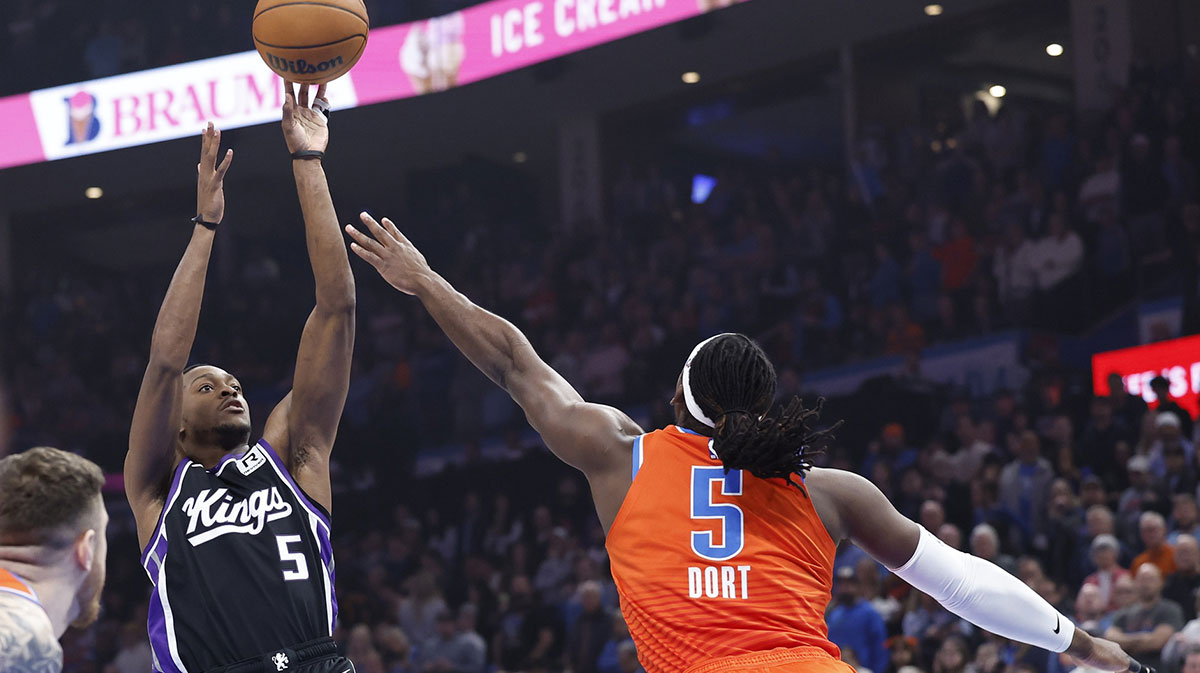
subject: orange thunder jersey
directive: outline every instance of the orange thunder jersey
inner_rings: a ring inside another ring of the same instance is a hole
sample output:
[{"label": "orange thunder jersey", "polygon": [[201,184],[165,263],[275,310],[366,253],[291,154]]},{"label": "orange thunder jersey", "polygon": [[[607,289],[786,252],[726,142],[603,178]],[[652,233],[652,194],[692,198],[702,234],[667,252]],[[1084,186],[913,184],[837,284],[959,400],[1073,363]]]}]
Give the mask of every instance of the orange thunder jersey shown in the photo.
[{"label": "orange thunder jersey", "polygon": [[673,426],[638,437],[633,447],[632,484],[608,535],[607,546],[623,612],[643,663],[649,673],[679,673],[709,660],[786,648],[801,648],[839,658],[839,649],[828,640],[824,613],[831,596],[832,570],[836,548],[806,493],[779,479],[765,480],[739,470],[726,471],[709,446],[710,438]]}]

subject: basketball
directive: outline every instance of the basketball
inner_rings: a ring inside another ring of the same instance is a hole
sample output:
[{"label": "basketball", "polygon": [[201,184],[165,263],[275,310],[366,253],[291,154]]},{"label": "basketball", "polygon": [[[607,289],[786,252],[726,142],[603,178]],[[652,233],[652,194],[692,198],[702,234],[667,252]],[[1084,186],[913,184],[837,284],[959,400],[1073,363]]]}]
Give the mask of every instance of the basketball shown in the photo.
[{"label": "basketball", "polygon": [[260,0],[255,9],[252,25],[252,35],[259,54],[270,68],[284,79],[302,83],[324,83],[340,77],[351,69],[361,56],[367,42],[369,23],[366,8],[362,0]]}]

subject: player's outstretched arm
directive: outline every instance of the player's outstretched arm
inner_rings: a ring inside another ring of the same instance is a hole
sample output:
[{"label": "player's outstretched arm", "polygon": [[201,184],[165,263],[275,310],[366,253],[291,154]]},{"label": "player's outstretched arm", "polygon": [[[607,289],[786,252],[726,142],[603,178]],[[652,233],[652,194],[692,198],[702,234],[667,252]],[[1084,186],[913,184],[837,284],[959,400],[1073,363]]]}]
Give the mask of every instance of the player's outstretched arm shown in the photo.
[{"label": "player's outstretched arm", "polygon": [[805,482],[824,523],[835,540],[849,539],[904,580],[934,598],[948,610],[982,628],[1001,636],[1057,652],[1065,652],[1089,667],[1107,671],[1141,670],[1141,666],[1113,642],[1092,636],[1080,629],[1025,584],[990,562],[947,546],[919,525],[900,514],[875,485],[859,475],[840,470],[814,468],[808,473]]},{"label": "player's outstretched arm", "polygon": [[[355,285],[321,160],[316,158],[293,158],[292,165],[305,225],[307,247],[315,281],[316,304],[304,327],[297,356],[292,392],[277,408],[268,422],[266,438],[282,455],[301,487],[328,510],[331,506],[328,462],[348,391],[355,330]],[[297,96],[291,83],[286,81],[282,126],[288,149],[294,157],[303,152],[325,152],[328,140],[328,124],[324,114],[310,105],[308,85],[301,85]],[[325,84],[316,90],[314,103],[325,103]],[[279,425],[277,415],[285,416],[287,424]],[[286,432],[275,431],[279,427],[286,427]]]},{"label": "player's outstretched arm", "polygon": [[[124,468],[126,493],[137,522],[139,538],[144,546],[148,542],[162,507],[162,484],[169,474],[174,461],[179,425],[180,374],[186,366],[197,328],[208,264],[215,231],[201,224],[194,224],[191,239],[170,283],[155,324],[149,361],[140,389],[131,426],[129,449]],[[203,222],[215,224],[222,220],[224,208],[223,179],[232,161],[233,150],[228,150],[219,164],[220,132],[210,122],[203,134],[201,158],[198,165],[197,214]]]},{"label": "player's outstretched arm", "polygon": [[620,469],[628,482],[629,453],[633,440],[643,432],[626,414],[609,406],[587,403],[569,383],[538,356],[526,337],[510,322],[474,304],[430,268],[424,257],[388,218],[381,225],[364,212],[361,220],[375,238],[349,225],[345,228],[353,239],[351,249],[374,267],[394,287],[404,293],[418,297],[445,333],[470,361],[493,381],[507,391],[522,408],[531,424],[556,456],[593,478]]}]

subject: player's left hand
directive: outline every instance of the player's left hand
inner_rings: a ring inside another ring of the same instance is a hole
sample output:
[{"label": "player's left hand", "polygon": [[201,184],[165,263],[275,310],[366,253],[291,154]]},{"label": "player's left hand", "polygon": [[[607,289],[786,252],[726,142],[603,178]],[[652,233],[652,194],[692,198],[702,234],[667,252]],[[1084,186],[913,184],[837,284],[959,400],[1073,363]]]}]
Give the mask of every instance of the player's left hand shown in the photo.
[{"label": "player's left hand", "polygon": [[[284,81],[284,100],[282,118],[282,126],[288,150],[292,153],[311,150],[325,151],[328,141],[328,126],[326,115],[310,106],[310,85],[306,84],[300,85],[298,97],[295,91],[295,82]],[[326,85],[322,83],[317,89],[315,98],[328,103],[325,97]]]},{"label": "player's left hand", "polygon": [[221,132],[209,121],[202,135],[202,149],[200,161],[197,165],[198,178],[197,187],[197,213],[205,222],[220,223],[223,217],[224,207],[223,180],[233,158],[233,149],[228,149],[222,159],[218,162]]},{"label": "player's left hand", "polygon": [[432,272],[424,256],[398,229],[390,219],[384,217],[381,224],[365,212],[359,216],[374,238],[350,225],[346,225],[346,230],[353,240],[351,250],[374,267],[386,281],[398,290],[410,295],[415,295],[421,280]]}]

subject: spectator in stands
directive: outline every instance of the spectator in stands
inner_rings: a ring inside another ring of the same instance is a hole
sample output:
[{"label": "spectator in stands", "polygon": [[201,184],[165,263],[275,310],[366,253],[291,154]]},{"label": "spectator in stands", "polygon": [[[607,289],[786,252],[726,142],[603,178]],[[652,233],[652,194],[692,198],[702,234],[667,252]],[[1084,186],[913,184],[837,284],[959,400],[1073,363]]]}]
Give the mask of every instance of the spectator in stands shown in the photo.
[{"label": "spectator in stands", "polygon": [[1116,615],[1135,604],[1137,600],[1137,589],[1132,574],[1127,574],[1118,579],[1113,585],[1113,607],[1107,611],[1101,621],[1105,631],[1111,626]]},{"label": "spectator in stands", "polygon": [[1183,612],[1178,604],[1162,598],[1163,578],[1157,566],[1146,562],[1138,568],[1135,578],[1137,602],[1116,614],[1112,625],[1107,631],[1105,637],[1115,642],[1143,664],[1157,669],[1162,665],[1160,654],[1170,637],[1183,628]]},{"label": "spectator in stands", "polygon": [[936,533],[946,521],[945,511],[941,503],[935,500],[926,500],[921,504],[918,522],[930,532]]},{"label": "spectator in stands", "polygon": [[552,608],[543,605],[540,599],[534,592],[528,577],[519,575],[512,578],[509,585],[508,605],[502,616],[493,641],[493,660],[509,670],[546,666],[560,658],[563,650],[561,628]]},{"label": "spectator in stands", "polygon": [[[1132,531],[1140,528],[1140,518],[1145,510],[1164,508],[1166,498],[1159,483],[1155,481],[1151,473],[1151,464],[1147,456],[1138,454],[1129,459],[1127,463],[1129,486],[1122,494],[1118,502],[1118,516],[1121,530]],[[1126,543],[1131,544],[1135,541],[1126,535]]]},{"label": "spectator in stands", "polygon": [[887,592],[881,575],[883,568],[872,558],[866,557],[859,560],[855,565],[855,574],[859,584],[859,595],[869,603],[887,624],[897,621],[902,611],[902,606],[898,600]]},{"label": "spectator in stands", "polygon": [[1048,461],[1041,456],[1040,438],[1032,431],[1025,431],[1019,437],[1015,447],[1016,460],[1004,467],[1000,475],[999,490],[1000,503],[1014,516],[1028,542],[1045,535],[1047,528],[1047,511],[1049,499],[1049,490],[1054,477],[1053,469]]},{"label": "spectator in stands", "polygon": [[941,607],[936,601],[925,593],[914,590],[909,593],[908,604],[901,622],[902,633],[907,636],[916,638],[924,650],[928,643],[940,644],[943,639],[953,634],[970,637],[973,633],[974,627]]},{"label": "spectator in stands", "polygon": [[1000,673],[1005,670],[1005,662],[1001,657],[997,643],[993,641],[985,641],[977,650],[972,665],[972,669],[974,673]]},{"label": "spectator in stands", "polygon": [[1121,481],[1120,466],[1116,459],[1118,443],[1130,441],[1131,431],[1123,418],[1114,414],[1112,397],[1096,396],[1091,402],[1089,419],[1080,440],[1076,445],[1075,465],[1085,473],[1093,474],[1101,478],[1107,487],[1113,488]]},{"label": "spectator in stands", "polygon": [[[1097,585],[1091,584],[1083,584],[1080,589],[1074,603],[1074,614],[1075,624],[1084,631],[1095,636],[1102,636],[1110,624],[1110,620],[1104,620],[1105,610]],[[1046,673],[1060,673],[1071,670],[1075,667],[1074,661],[1064,654],[1051,653],[1048,658]]]},{"label": "spectator in stands", "polygon": [[566,583],[573,569],[575,559],[569,549],[568,535],[565,529],[557,526],[552,532],[547,544],[544,559],[537,569],[534,579],[534,588],[544,596],[554,595],[558,589]]},{"label": "spectator in stands", "polygon": [[1083,581],[1085,585],[1095,585],[1098,589],[1101,601],[1107,610],[1116,609],[1117,603],[1114,588],[1120,578],[1129,575],[1129,571],[1118,565],[1119,544],[1116,538],[1110,534],[1100,534],[1093,539],[1090,546],[1092,560],[1097,569]]},{"label": "spectator in stands", "polygon": [[1173,546],[1176,571],[1167,577],[1163,593],[1163,597],[1173,601],[1182,607],[1186,621],[1196,618],[1194,595],[1200,586],[1200,546],[1192,535],[1183,534],[1178,536]]},{"label": "spectator in stands", "polygon": [[597,673],[598,660],[611,634],[612,620],[602,605],[602,586],[596,581],[587,581],[578,587],[577,592],[582,608],[582,612],[567,637],[566,656],[566,667],[574,673]]},{"label": "spectator in stands", "polygon": [[1142,397],[1129,394],[1119,373],[1114,372],[1107,375],[1107,383],[1109,392],[1107,397],[1111,402],[1112,410],[1115,417],[1123,419],[1126,427],[1131,434],[1141,427],[1141,420],[1148,408],[1146,403]]},{"label": "spectator in stands", "polygon": [[438,590],[434,575],[426,570],[411,576],[407,583],[408,595],[399,602],[397,617],[398,624],[410,638],[419,646],[435,638],[438,628],[438,616],[446,611],[447,607],[445,602]]},{"label": "spectator in stands", "polygon": [[1082,269],[1084,250],[1082,240],[1077,233],[1070,228],[1065,215],[1056,213],[1050,217],[1048,234],[1035,244],[1034,254],[1037,284],[1040,290],[1052,291]]},{"label": "spectator in stands", "polygon": [[1039,546],[1051,577],[1058,578],[1072,577],[1077,554],[1076,537],[1079,531],[1084,528],[1084,512],[1080,507],[1071,485],[1066,479],[1060,478],[1054,480],[1051,486],[1047,516],[1048,520],[1046,535],[1047,539]]},{"label": "spectator in stands", "polygon": [[881,430],[879,439],[868,446],[868,452],[863,462],[860,473],[869,476],[874,475],[874,467],[877,462],[883,462],[890,466],[894,474],[898,474],[913,464],[917,457],[917,452],[906,445],[904,428],[900,423],[892,422],[884,425]]},{"label": "spectator in stands", "polygon": [[610,637],[605,643],[597,659],[596,666],[597,673],[620,673],[620,648],[627,644],[632,646],[633,642],[629,633],[628,626],[619,610],[612,610],[610,614],[611,630]]},{"label": "spectator in stands", "polygon": [[1192,468],[1195,458],[1194,446],[1183,432],[1181,417],[1173,411],[1159,410],[1154,417],[1153,440],[1149,447],[1148,455],[1151,460],[1151,467],[1156,476],[1163,479],[1167,473],[1167,453],[1170,449],[1182,462],[1176,461],[1176,475],[1175,483],[1179,483],[1180,488],[1170,492],[1185,492],[1194,491],[1194,486],[1190,489],[1186,488],[1186,475],[1194,475]]},{"label": "spectator in stands", "polygon": [[415,662],[417,670],[427,673],[482,673],[485,666],[486,648],[482,646],[482,641],[477,641],[459,632],[455,617],[447,610],[443,610],[436,616],[436,635],[419,648]]},{"label": "spectator in stands", "polygon": [[637,656],[636,647],[632,641],[628,641],[620,644],[617,649],[618,657],[618,669],[619,673],[645,673],[645,671],[641,666]]},{"label": "spectator in stands", "polygon": [[915,638],[903,635],[895,635],[888,638],[885,643],[889,656],[889,663],[884,673],[897,673],[905,667],[912,667],[917,660],[918,650],[918,643]]},{"label": "spectator in stands", "polygon": [[348,657],[354,657],[355,662],[365,661],[371,654],[375,653],[375,649],[370,626],[365,623],[359,623],[350,629],[348,637],[344,640]]},{"label": "spectator in stands", "polygon": [[1004,239],[994,252],[992,271],[996,281],[999,301],[1007,319],[1015,324],[1019,324],[1027,319],[1030,311],[1030,303],[1037,286],[1035,243],[1027,238],[1024,226],[1019,222],[1013,221],[1006,226]]},{"label": "spectator in stands", "polygon": [[1189,535],[1195,538],[1200,531],[1200,509],[1193,494],[1181,493],[1172,496],[1171,529],[1167,539],[1173,546],[1180,535]]},{"label": "spectator in stands", "polygon": [[1098,586],[1091,583],[1085,583],[1080,588],[1075,599],[1075,621],[1077,626],[1093,636],[1102,637],[1108,625],[1101,626],[1101,622],[1107,610],[1105,601]]},{"label": "spectator in stands", "polygon": [[936,530],[936,536],[947,545],[956,550],[962,550],[962,534],[958,527],[950,523],[945,523]]},{"label": "spectator in stands", "polygon": [[384,669],[388,673],[419,673],[412,665],[411,644],[408,638],[398,626],[385,623],[376,629],[375,640]]},{"label": "spectator in stands", "polygon": [[974,274],[978,260],[975,239],[971,236],[965,220],[961,217],[955,217],[951,222],[948,240],[934,250],[933,255],[942,265],[942,287],[944,291],[953,295],[965,289]]},{"label": "spectator in stands", "polygon": [[[1176,425],[1185,441],[1193,437],[1194,423],[1190,413],[1175,401],[1170,392],[1170,383],[1166,378],[1160,375],[1151,380],[1150,387],[1159,403],[1156,409],[1159,418],[1163,419],[1163,423],[1170,423],[1169,416],[1164,417],[1163,414],[1170,413],[1175,416]],[[1194,453],[1189,450],[1189,459],[1194,459]]]},{"label": "spectator in stands", "polygon": [[932,673],[965,673],[970,660],[970,653],[965,640],[960,636],[951,636],[942,643],[934,658],[932,669]]},{"label": "spectator in stands", "polygon": [[884,671],[887,664],[887,654],[884,643],[887,634],[882,618],[869,603],[861,598],[858,580],[853,568],[840,568],[837,573],[835,585],[835,604],[826,616],[830,640],[843,649],[852,649],[864,665],[874,671]]},{"label": "spectator in stands", "polygon": [[1136,576],[1141,566],[1148,564],[1156,566],[1162,577],[1168,576],[1176,570],[1173,548],[1167,541],[1167,532],[1165,520],[1161,514],[1153,511],[1146,511],[1139,517],[1139,534],[1145,550],[1136,556],[1131,565],[1130,570]]},{"label": "spectator in stands", "polygon": [[1184,628],[1171,639],[1164,648],[1162,658],[1164,665],[1171,666],[1173,670],[1178,670],[1182,673],[1200,673],[1200,621],[1192,620],[1186,624]]},{"label": "spectator in stands", "polygon": [[153,656],[146,637],[146,633],[144,625],[138,622],[129,622],[122,627],[120,636],[121,642],[121,648],[111,666],[111,673],[145,673],[153,669]]},{"label": "spectator in stands", "polygon": [[1011,574],[1016,574],[1016,561],[1012,556],[1001,553],[999,537],[994,527],[985,523],[980,523],[972,530],[970,538],[970,550],[972,554],[995,564]]},{"label": "spectator in stands", "polygon": [[1100,211],[1105,208],[1116,210],[1120,207],[1119,200],[1121,189],[1121,176],[1118,170],[1115,158],[1110,155],[1099,158],[1095,163],[1094,171],[1082,184],[1079,191],[1077,200],[1088,222],[1094,223],[1098,221]]},{"label": "spectator in stands", "polygon": [[1160,252],[1166,245],[1164,209],[1168,195],[1168,188],[1160,165],[1151,159],[1151,140],[1143,133],[1137,133],[1130,139],[1128,156],[1122,163],[1121,185],[1122,189],[1121,201],[1128,220],[1130,232],[1136,251],[1139,255]]},{"label": "spectator in stands", "polygon": [[1178,494],[1190,495],[1196,493],[1197,479],[1195,471],[1187,458],[1187,453],[1181,439],[1175,438],[1168,440],[1162,441],[1159,447],[1164,473],[1162,477],[1164,489],[1170,495]]},{"label": "spectator in stands", "polygon": [[1090,508],[1096,505],[1105,505],[1109,500],[1108,494],[1101,478],[1093,474],[1083,476],[1081,480],[1080,485],[1080,505],[1086,508]]}]

